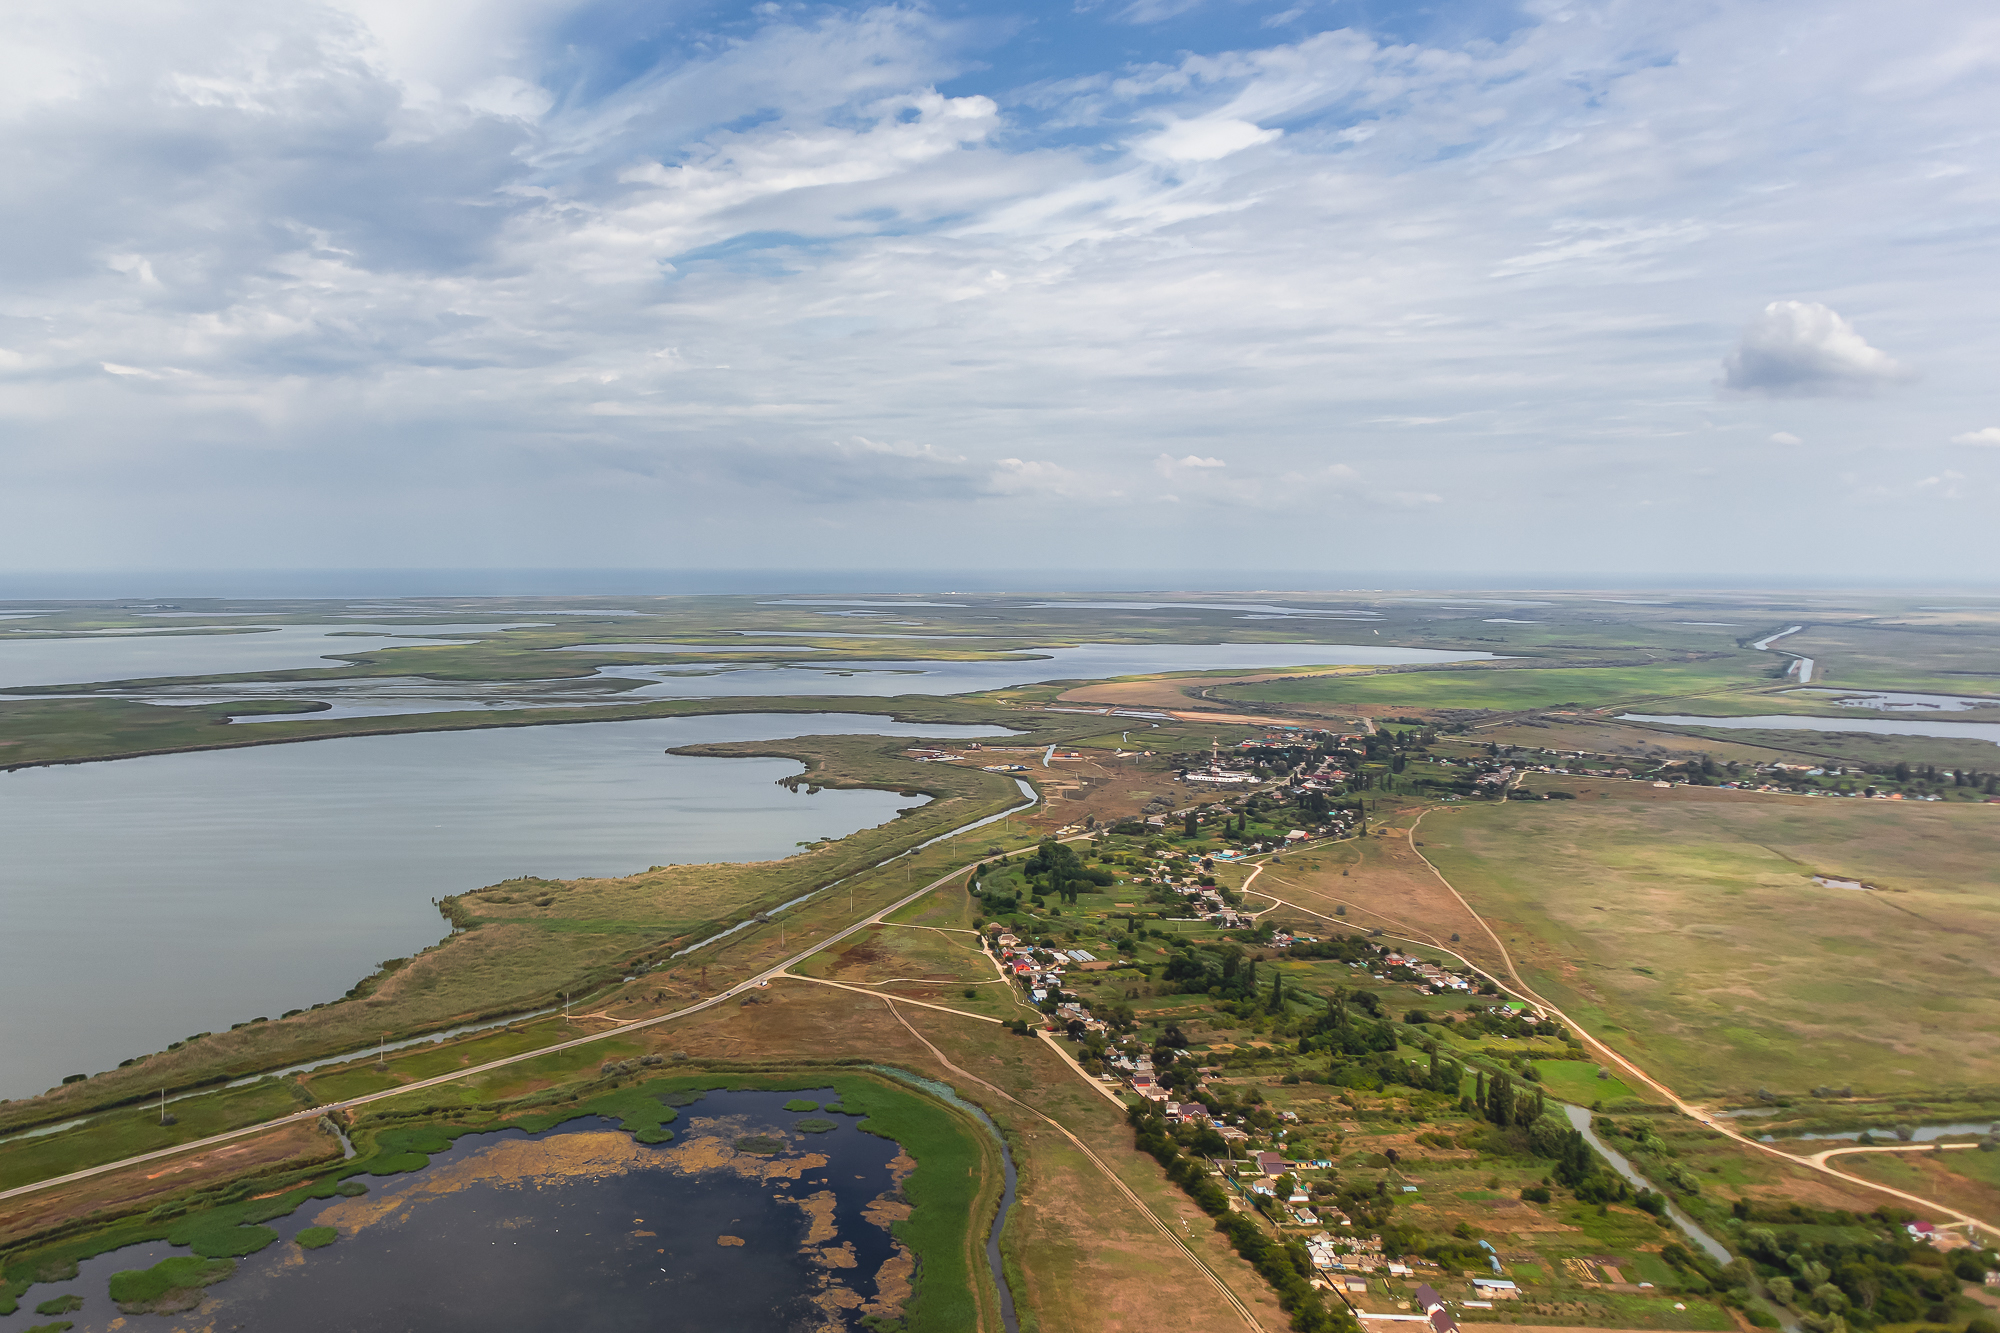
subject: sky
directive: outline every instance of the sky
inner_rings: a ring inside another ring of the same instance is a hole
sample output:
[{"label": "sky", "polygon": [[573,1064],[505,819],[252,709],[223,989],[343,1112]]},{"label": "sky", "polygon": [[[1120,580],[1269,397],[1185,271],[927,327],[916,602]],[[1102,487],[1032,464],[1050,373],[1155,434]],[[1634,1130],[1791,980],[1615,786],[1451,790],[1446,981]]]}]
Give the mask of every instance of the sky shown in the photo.
[{"label": "sky", "polygon": [[606,0],[169,0],[147,5],[14,0],[0,20],[0,568],[34,571],[307,568],[1265,570],[1633,573],[1996,582],[1990,522],[2000,490],[2000,12],[1977,0],[1567,3],[1562,0],[1109,0],[827,5]]}]

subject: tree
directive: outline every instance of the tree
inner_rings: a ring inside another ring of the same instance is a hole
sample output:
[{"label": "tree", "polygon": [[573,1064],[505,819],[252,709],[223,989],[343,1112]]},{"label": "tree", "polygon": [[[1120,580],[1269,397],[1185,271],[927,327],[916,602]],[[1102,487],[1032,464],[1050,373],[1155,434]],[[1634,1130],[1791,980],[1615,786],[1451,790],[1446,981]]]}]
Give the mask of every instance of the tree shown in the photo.
[{"label": "tree", "polygon": [[1198,823],[1196,814],[1192,810],[1184,816],[1184,835],[1191,840],[1198,836],[1197,831]]}]

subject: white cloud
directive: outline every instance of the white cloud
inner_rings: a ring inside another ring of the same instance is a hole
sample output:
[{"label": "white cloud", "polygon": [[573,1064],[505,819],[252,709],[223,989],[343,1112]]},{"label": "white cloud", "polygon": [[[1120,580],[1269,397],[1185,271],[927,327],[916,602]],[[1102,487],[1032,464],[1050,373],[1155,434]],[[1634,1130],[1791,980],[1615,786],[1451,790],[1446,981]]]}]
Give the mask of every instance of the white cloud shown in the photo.
[{"label": "white cloud", "polygon": [[1770,303],[1746,328],[1738,346],[1724,358],[1724,387],[1728,392],[1783,397],[1832,396],[1866,393],[1913,378],[1912,372],[1880,350],[1868,344],[1846,319],[1826,306],[1810,302],[1782,301]]},{"label": "white cloud", "polygon": [[1989,427],[1951,436],[1951,443],[1965,445],[1977,445],[2000,446],[2000,427]]},{"label": "white cloud", "polygon": [[[339,563],[386,475],[442,519],[376,535],[384,560],[463,565],[516,513],[579,532],[579,564],[755,563],[805,522],[845,524],[830,559],[881,561],[917,526],[974,540],[1033,529],[1049,561],[1146,560],[1195,511],[1223,545],[1266,568],[1331,560],[1319,516],[1338,505],[1344,542],[1385,551],[1418,506],[1426,554],[1444,568],[1622,559],[1648,571],[1703,531],[1751,534],[1726,559],[1809,559],[1753,521],[1776,487],[1828,517],[1880,521],[1850,481],[1796,473],[1796,454],[1738,446],[1772,434],[1754,397],[1850,395],[1785,409],[1787,423],[1828,457],[1891,437],[1996,444],[1986,420],[2000,278],[1986,226],[1995,149],[1963,126],[2000,122],[2000,85],[1975,77],[1989,19],[1964,0],[1916,0],[1920,20],[1884,29],[1859,0],[1641,6],[1622,0],[1530,7],[1504,40],[1386,40],[1354,27],[1281,41],[1245,7],[1208,6],[1198,26],[1111,27],[1116,54],[1062,82],[1021,89],[1022,50],[923,7],[748,9],[642,50],[581,0],[336,0],[337,9],[198,0],[167,8],[21,0],[0,14],[0,155],[9,245],[0,249],[0,556],[12,565],[120,561]],[[1779,302],[1744,335],[1720,402],[1692,393],[1725,340],[1715,315],[1768,291],[1814,292],[1826,306]],[[2000,454],[1963,453],[1965,477],[1870,499],[1891,508],[1949,488],[1990,495]],[[1861,396],[1908,373],[1833,311],[1842,309],[1928,376],[1926,393],[1886,407]],[[1978,551],[1974,534],[1949,531],[1912,562]],[[1163,21],[1175,0],[1125,14]]]},{"label": "white cloud", "polygon": [[1248,121],[1226,117],[1215,117],[1184,120],[1171,120],[1157,133],[1140,140],[1136,147],[1141,156],[1171,162],[1211,162],[1277,139],[1282,135],[1282,130],[1266,129]]},{"label": "white cloud", "polygon": [[1789,432],[1780,431],[1769,437],[1771,443],[1790,446],[1800,445],[1804,442],[1801,437]]}]

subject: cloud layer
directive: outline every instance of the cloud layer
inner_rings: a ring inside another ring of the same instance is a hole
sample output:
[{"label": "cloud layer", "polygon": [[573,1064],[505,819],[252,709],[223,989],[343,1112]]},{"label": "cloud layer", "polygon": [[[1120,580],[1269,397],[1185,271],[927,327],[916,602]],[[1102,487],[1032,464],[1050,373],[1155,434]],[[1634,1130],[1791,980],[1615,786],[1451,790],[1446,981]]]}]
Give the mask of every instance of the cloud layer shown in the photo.
[{"label": "cloud layer", "polygon": [[[24,0],[2,18],[0,453],[9,477],[0,552],[13,566],[614,565],[965,564],[939,544],[1006,541],[1052,565],[1187,564],[1190,539],[1245,567],[1483,566],[1500,540],[1518,568],[1677,568],[1695,531],[1738,532],[1782,486],[1790,505],[1853,515],[1991,500],[1999,461],[1955,451],[1952,477],[1921,455],[1994,415],[1993,142],[1964,128],[2000,122],[2000,33],[1979,5],[1924,2],[1888,31],[1860,3],[1651,6],[1617,0],[1527,10],[1497,30],[1468,7],[1410,29],[1314,28],[1310,9],[1157,5],[1077,11],[745,7],[692,25],[617,5],[528,0],[278,7],[220,0],[147,8]],[[1805,439],[1833,466],[1806,480],[1766,440]]]}]

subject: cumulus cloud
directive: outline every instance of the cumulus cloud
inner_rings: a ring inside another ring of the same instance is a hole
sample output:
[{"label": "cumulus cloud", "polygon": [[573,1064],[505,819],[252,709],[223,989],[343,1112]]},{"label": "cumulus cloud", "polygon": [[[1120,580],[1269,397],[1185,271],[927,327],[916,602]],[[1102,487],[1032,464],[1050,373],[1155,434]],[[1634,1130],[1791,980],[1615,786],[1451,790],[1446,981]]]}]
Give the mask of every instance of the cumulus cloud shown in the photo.
[{"label": "cumulus cloud", "polygon": [[2000,427],[1988,427],[1983,429],[1962,433],[1951,437],[1951,443],[1963,445],[1980,445],[2000,447]]},{"label": "cumulus cloud", "polygon": [[1912,371],[1869,343],[1838,312],[1816,302],[1772,301],[1746,328],[1737,347],[1723,359],[1725,392],[1779,397],[1801,397],[1864,394],[1914,378]]}]

